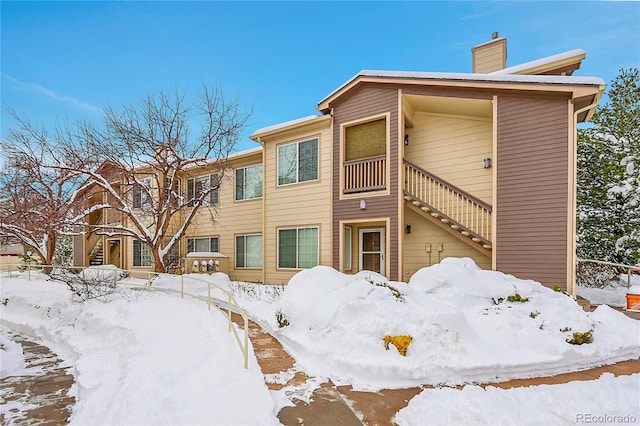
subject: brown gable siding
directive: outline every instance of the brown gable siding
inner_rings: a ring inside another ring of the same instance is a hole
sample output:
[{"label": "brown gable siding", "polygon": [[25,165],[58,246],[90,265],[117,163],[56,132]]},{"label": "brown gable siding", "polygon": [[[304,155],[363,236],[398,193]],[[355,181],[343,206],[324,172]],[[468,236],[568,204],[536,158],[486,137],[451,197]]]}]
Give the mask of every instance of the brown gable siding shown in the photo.
[{"label": "brown gable siding", "polygon": [[[340,255],[339,224],[341,220],[349,220],[390,217],[390,228],[386,232],[390,234],[390,247],[385,248],[390,264],[387,273],[391,279],[398,279],[399,260],[398,255],[398,156],[398,92],[396,87],[377,87],[365,84],[360,87],[351,94],[342,98],[336,105],[332,105],[334,117],[333,134],[333,236],[333,266],[338,269],[340,261]],[[357,199],[340,200],[340,172],[341,124],[352,121],[390,112],[390,161],[387,166],[390,171],[390,180],[387,184],[390,188],[390,194],[383,196],[368,197],[366,193]],[[365,210],[359,210],[359,199],[364,197],[367,201],[367,206]]]},{"label": "brown gable siding", "polygon": [[567,237],[568,215],[568,112],[567,99],[517,96],[498,96],[497,107],[497,171],[496,240],[494,248],[498,270],[526,279],[533,279],[550,286],[557,285],[567,287],[567,277],[568,246]]}]

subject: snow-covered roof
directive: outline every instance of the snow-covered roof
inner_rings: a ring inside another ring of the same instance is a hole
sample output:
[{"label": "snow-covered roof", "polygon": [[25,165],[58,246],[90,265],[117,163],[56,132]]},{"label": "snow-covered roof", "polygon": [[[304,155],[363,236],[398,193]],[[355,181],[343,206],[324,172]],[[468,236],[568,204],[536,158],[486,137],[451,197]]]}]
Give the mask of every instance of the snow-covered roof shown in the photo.
[{"label": "snow-covered roof", "polygon": [[231,159],[241,157],[248,155],[257,153],[262,151],[262,147],[255,147],[257,148],[252,148],[234,153],[228,155],[227,159]]},{"label": "snow-covered roof", "polygon": [[311,115],[308,116],[273,125],[261,128],[255,131],[250,137],[252,139],[260,135],[261,135],[283,129],[293,126],[305,124],[312,121],[324,116],[320,115]]},{"label": "snow-covered roof", "polygon": [[573,85],[592,85],[596,86],[605,85],[605,82],[601,78],[595,77],[552,76],[499,74],[495,73],[488,74],[476,73],[458,73],[436,72],[402,71],[368,70],[363,70],[355,75],[319,102],[318,106],[325,102],[337,93],[360,77],[372,77],[404,79],[424,80],[486,82],[503,83],[523,83],[546,84]]},{"label": "snow-covered roof", "polygon": [[578,60],[583,60],[586,56],[586,52],[581,49],[576,49],[528,62],[493,72],[489,74],[514,74],[522,71],[541,67],[547,65],[573,59]]}]

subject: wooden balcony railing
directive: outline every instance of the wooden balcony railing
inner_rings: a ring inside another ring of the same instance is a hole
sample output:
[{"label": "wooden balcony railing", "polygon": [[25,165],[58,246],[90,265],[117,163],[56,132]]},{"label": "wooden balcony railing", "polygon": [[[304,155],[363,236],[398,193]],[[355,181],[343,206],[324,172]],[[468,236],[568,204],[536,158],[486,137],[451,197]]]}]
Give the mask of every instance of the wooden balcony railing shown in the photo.
[{"label": "wooden balcony railing", "polygon": [[386,156],[379,156],[370,158],[348,161],[343,163],[344,185],[343,191],[345,194],[354,193],[376,191],[386,189]]},{"label": "wooden balcony railing", "polygon": [[404,160],[405,182],[405,193],[410,195],[413,199],[420,200],[448,219],[452,220],[481,237],[486,242],[491,241],[492,207],[488,204],[434,175]]}]

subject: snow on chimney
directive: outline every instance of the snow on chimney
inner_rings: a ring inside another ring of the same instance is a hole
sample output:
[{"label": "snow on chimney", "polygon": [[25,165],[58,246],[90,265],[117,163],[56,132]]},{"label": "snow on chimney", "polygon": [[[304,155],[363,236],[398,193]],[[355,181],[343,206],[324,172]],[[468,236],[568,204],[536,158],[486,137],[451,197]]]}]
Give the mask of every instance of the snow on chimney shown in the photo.
[{"label": "snow on chimney", "polygon": [[494,32],[490,41],[478,45],[472,49],[472,73],[488,73],[500,70],[506,67],[507,52],[506,37],[499,37],[499,32]]}]

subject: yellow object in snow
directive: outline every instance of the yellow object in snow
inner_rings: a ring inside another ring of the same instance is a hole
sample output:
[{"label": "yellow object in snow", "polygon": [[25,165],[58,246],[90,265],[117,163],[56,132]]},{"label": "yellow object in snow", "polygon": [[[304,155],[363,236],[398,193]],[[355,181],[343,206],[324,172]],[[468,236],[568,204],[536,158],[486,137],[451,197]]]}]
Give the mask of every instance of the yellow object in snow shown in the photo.
[{"label": "yellow object in snow", "polygon": [[389,347],[389,343],[392,343],[396,347],[398,351],[402,356],[406,356],[406,352],[412,340],[412,336],[391,336],[385,335],[384,340],[385,347],[388,351]]}]

